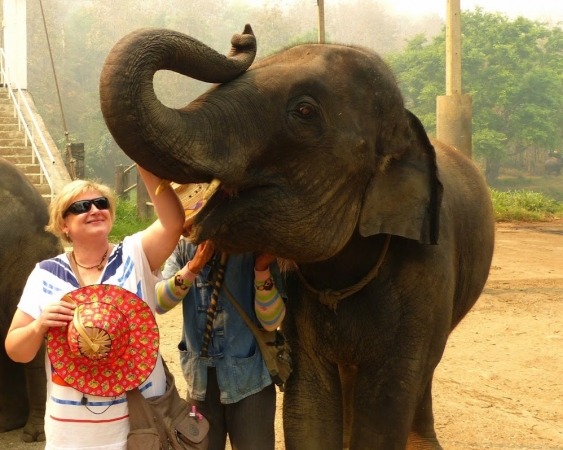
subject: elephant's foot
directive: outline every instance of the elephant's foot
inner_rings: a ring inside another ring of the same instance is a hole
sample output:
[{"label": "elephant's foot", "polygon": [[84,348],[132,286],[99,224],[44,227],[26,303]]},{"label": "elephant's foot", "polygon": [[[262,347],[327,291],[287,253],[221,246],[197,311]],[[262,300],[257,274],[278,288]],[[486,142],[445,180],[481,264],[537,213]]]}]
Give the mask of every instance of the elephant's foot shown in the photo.
[{"label": "elephant's foot", "polygon": [[43,423],[28,422],[25,426],[22,432],[22,440],[25,442],[42,442],[46,440]]},{"label": "elephant's foot", "polygon": [[0,416],[0,433],[8,432],[14,430],[24,427],[26,423],[27,416],[19,417],[8,417]]},{"label": "elephant's foot", "polygon": [[416,432],[411,431],[409,434],[407,443],[406,450],[444,450],[439,443],[434,432],[430,432],[428,436],[424,436]]},{"label": "elephant's foot", "polygon": [[22,441],[27,442],[45,442],[45,430],[43,426],[39,427],[27,424],[22,432]]}]

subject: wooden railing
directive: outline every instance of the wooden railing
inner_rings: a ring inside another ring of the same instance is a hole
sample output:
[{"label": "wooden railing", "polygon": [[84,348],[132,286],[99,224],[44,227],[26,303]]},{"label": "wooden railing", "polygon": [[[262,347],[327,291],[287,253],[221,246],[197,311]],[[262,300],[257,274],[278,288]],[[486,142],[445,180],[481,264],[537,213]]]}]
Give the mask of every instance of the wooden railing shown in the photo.
[{"label": "wooden railing", "polygon": [[[142,219],[151,218],[154,214],[153,204],[151,202],[145,185],[139,173],[136,169],[136,164],[126,167],[122,165],[117,165],[115,169],[115,189],[117,197],[124,199],[129,199],[130,193],[134,190],[136,190],[136,196],[137,216]],[[131,180],[135,180],[134,184]]]}]

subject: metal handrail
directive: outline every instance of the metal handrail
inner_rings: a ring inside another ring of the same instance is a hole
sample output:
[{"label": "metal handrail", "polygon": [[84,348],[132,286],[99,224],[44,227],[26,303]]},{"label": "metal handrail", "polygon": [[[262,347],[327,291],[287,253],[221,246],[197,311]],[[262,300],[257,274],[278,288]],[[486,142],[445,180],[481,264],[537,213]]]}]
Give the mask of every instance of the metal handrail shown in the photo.
[{"label": "metal handrail", "polygon": [[[34,134],[38,136],[50,159],[52,164],[56,163],[52,153],[28,103],[16,79],[8,62],[3,48],[0,48],[0,80],[3,85],[7,87],[8,97],[11,98],[14,105],[14,116],[18,118],[18,126],[23,125],[25,132],[25,146],[28,146],[28,139],[31,144],[32,150],[32,162],[34,162],[36,157],[40,166],[40,182],[43,183],[44,176],[50,189],[50,196],[52,201],[54,194],[53,184],[34,139]],[[21,108],[21,102],[25,107],[33,126],[33,133],[26,120]],[[14,89],[11,88],[13,84],[18,94],[18,98],[14,94]]]}]

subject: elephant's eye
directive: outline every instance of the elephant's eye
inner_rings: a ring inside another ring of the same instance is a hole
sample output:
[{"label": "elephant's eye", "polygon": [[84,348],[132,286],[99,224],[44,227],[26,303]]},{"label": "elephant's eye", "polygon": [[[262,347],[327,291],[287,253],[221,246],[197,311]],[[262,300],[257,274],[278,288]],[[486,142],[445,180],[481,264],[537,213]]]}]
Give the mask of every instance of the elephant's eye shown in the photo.
[{"label": "elephant's eye", "polygon": [[306,116],[310,115],[313,111],[313,109],[311,106],[311,105],[306,104],[302,104],[298,106],[298,111],[301,115]]}]

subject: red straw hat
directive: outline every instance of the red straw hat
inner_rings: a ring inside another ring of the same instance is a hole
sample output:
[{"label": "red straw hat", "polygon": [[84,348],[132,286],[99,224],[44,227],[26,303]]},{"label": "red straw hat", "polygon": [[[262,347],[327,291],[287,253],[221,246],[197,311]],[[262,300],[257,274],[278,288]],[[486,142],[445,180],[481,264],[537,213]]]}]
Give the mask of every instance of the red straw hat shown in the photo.
[{"label": "red straw hat", "polygon": [[159,339],[158,325],[149,306],[140,298],[131,292],[118,286],[99,284],[84,287],[73,291],[63,296],[62,300],[76,304],[74,319],[67,326],[51,328],[47,334],[47,352],[54,370],[68,385],[85,394],[107,397],[118,396],[142,384],[153,371],[158,357]]}]

